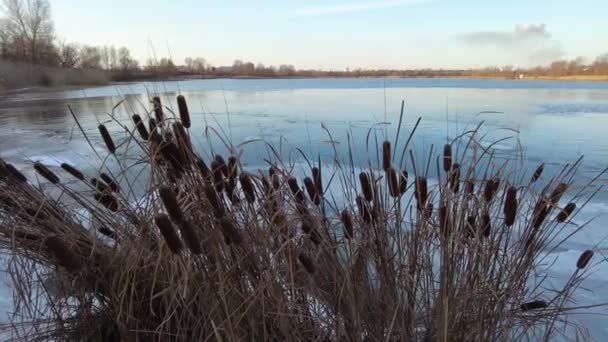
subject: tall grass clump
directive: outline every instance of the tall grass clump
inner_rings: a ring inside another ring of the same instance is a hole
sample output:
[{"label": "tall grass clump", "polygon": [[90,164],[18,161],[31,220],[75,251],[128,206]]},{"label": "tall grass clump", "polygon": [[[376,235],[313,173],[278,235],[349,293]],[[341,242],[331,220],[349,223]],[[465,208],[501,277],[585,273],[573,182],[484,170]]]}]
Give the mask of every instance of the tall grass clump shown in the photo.
[{"label": "tall grass clump", "polygon": [[[479,145],[479,129],[468,131],[444,146],[442,154],[429,153],[420,161],[410,149],[417,125],[412,129],[405,145],[397,139],[378,143],[363,167],[353,164],[352,151],[336,152],[323,164],[320,157],[301,175],[268,143],[269,156],[258,163],[263,170],[252,170],[241,163],[244,151],[223,138],[228,154],[193,144],[195,122],[183,96],[178,97],[176,114],[154,97],[151,112],[134,114],[132,122],[123,122],[128,141],[114,138],[105,124],[98,127],[109,159],[116,160],[118,167],[93,176],[66,164],[54,171],[39,163],[32,165],[45,187],[40,187],[9,163],[0,162],[0,248],[7,258],[15,299],[13,322],[3,327],[18,341],[67,340],[106,341],[436,341],[485,341],[575,337],[582,329],[572,329],[567,315],[576,309],[571,296],[597,260],[592,250],[585,251],[572,267],[575,272],[563,288],[553,289],[538,268],[549,249],[557,248],[584,227],[572,220],[597,189],[596,181],[584,182],[577,177],[580,160],[549,176],[542,168],[526,179],[507,162],[495,159],[492,151]],[[121,159],[127,146],[139,146],[141,159]],[[131,179],[129,169],[143,166],[139,179]],[[143,195],[134,196],[136,184],[145,184]],[[560,199],[570,193],[569,202],[562,207]],[[568,238],[561,234],[568,227]]]}]

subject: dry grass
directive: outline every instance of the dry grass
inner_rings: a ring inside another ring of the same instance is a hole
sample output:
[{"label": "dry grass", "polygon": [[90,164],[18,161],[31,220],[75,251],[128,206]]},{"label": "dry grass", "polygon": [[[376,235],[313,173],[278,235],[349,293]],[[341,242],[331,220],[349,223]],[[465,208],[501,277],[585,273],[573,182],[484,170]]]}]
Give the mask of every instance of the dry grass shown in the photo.
[{"label": "dry grass", "polygon": [[[485,341],[551,338],[562,334],[570,323],[564,319],[572,309],[570,298],[583,279],[594,252],[586,251],[577,262],[577,271],[563,288],[551,292],[544,276],[535,272],[545,249],[564,243],[560,235],[566,225],[575,233],[583,228],[571,220],[577,213],[575,204],[559,209],[559,200],[569,188],[580,210],[596,190],[594,182],[576,183],[577,161],[554,176],[544,177],[542,169],[524,181],[477,143],[478,129],[445,146],[443,155],[428,154],[425,163],[415,160],[407,144],[399,151],[390,151],[399,141],[384,142],[378,152],[382,159],[359,172],[349,157],[336,154],[331,164],[312,163],[308,177],[301,177],[272,152],[267,160],[268,171],[244,170],[239,161],[240,151],[227,143],[232,155],[205,160],[195,153],[189,136],[190,115],[183,97],[178,99],[180,114],[173,113],[155,98],[148,129],[139,114],[123,126],[130,134],[129,142],[116,144],[103,124],[99,128],[112,159],[130,144],[137,144],[144,150],[141,160],[119,163],[122,171],[97,176],[95,182],[67,164],[57,173],[35,164],[36,171],[62,192],[60,202],[33,185],[10,164],[0,163],[0,248],[8,256],[16,303],[14,321],[9,327],[17,340],[157,341],[258,340],[312,341],[319,340]],[[145,163],[146,193],[135,204],[129,196],[132,183],[125,170]],[[339,184],[346,201],[336,201],[329,183]],[[85,208],[92,220],[84,224],[74,207]],[[75,179],[88,189],[77,192],[65,177]],[[440,177],[437,184],[429,180],[433,162]],[[395,161],[410,152],[408,163]],[[536,181],[545,183],[541,191],[535,188]]]}]

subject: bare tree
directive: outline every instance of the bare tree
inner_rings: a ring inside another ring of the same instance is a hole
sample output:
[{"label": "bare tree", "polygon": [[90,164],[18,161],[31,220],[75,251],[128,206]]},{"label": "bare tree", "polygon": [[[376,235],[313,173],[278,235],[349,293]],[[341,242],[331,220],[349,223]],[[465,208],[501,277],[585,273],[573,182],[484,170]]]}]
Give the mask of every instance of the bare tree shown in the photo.
[{"label": "bare tree", "polygon": [[34,64],[38,63],[43,64],[49,64],[48,58],[52,58],[54,47],[53,43],[54,37],[54,25],[52,20],[50,6],[48,0],[4,0],[4,10],[6,14],[7,28],[12,36],[20,51],[24,60]]},{"label": "bare tree", "polygon": [[59,51],[60,65],[65,68],[75,68],[79,61],[79,55],[78,46],[75,44],[70,44],[63,42],[59,44]]},{"label": "bare tree", "polygon": [[131,55],[129,49],[125,47],[121,47],[118,51],[118,57],[120,69],[123,71],[132,71],[138,68],[139,67],[137,61],[131,57]]},{"label": "bare tree", "polygon": [[101,69],[101,62],[102,58],[99,47],[89,46],[85,46],[80,49],[80,62],[79,64],[81,68],[86,69]]}]

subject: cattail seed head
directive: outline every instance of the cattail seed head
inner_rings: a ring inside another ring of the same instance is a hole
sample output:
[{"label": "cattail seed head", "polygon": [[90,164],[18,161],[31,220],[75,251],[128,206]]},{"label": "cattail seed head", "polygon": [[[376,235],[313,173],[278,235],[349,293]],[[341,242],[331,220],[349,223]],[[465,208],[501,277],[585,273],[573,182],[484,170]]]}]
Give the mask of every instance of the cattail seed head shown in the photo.
[{"label": "cattail seed head", "polygon": [[211,186],[208,185],[204,187],[204,189],[205,195],[211,206],[216,217],[220,218],[224,217],[225,213],[225,210],[223,205],[218,194],[215,189]]},{"label": "cattail seed head", "polygon": [[156,96],[155,95],[152,102],[156,120],[159,125],[162,126],[163,124],[164,119],[164,115],[161,101],[160,97]]},{"label": "cattail seed head", "polygon": [[305,177],[303,182],[310,199],[315,205],[319,205],[321,202],[320,198],[317,192],[317,188],[315,185],[313,180],[309,177]]},{"label": "cattail seed head", "polygon": [[373,189],[371,184],[369,175],[365,172],[361,172],[359,175],[360,182],[363,195],[366,201],[371,202],[373,199]]},{"label": "cattail seed head", "polygon": [[593,256],[594,252],[591,250],[586,250],[580,255],[576,265],[577,269],[581,270],[585,268],[588,264]]},{"label": "cattail seed head", "polygon": [[532,224],[535,229],[539,229],[542,225],[546,218],[550,210],[550,207],[545,204],[545,200],[542,198],[540,198],[535,206],[534,210],[533,211],[533,215]]},{"label": "cattail seed head", "polygon": [[399,186],[400,192],[402,195],[405,194],[406,190],[407,190],[408,178],[408,172],[404,170],[400,172],[401,173],[399,181]]},{"label": "cattail seed head", "polygon": [[154,220],[170,250],[175,254],[179,254],[183,248],[183,245],[168,216],[163,214],[158,214],[154,219]]},{"label": "cattail seed head", "polygon": [[465,182],[465,193],[470,195],[474,193],[475,189],[475,185],[474,180],[470,179],[467,179]]},{"label": "cattail seed head", "polygon": [[354,232],[353,221],[351,216],[347,209],[344,209],[341,214],[341,221],[344,227],[344,236],[348,239],[352,239],[354,236]]},{"label": "cattail seed head", "polygon": [[207,179],[210,177],[211,173],[210,169],[209,168],[205,162],[200,158],[197,158],[196,160],[196,164],[203,177],[203,178]]},{"label": "cattail seed head", "polygon": [[78,257],[72,250],[60,237],[56,236],[50,236],[43,241],[47,250],[57,261],[60,265],[66,269],[71,272],[76,272],[80,270],[83,266]]},{"label": "cattail seed head", "polygon": [[244,194],[245,194],[245,197],[249,203],[254,203],[256,198],[255,193],[255,187],[251,176],[247,173],[242,173],[239,177],[240,184]]},{"label": "cattail seed head", "polygon": [[416,176],[415,187],[415,193],[417,201],[417,206],[419,210],[421,210],[425,207],[428,197],[428,192],[427,179],[423,176],[418,176],[417,178]]},{"label": "cattail seed head", "polygon": [[449,218],[448,214],[448,210],[447,206],[444,205],[439,208],[439,215],[440,231],[442,236],[446,239],[448,238],[451,230]]},{"label": "cattail seed head", "polygon": [[491,217],[487,210],[482,214],[481,219],[481,230],[482,236],[486,238],[490,236],[492,227],[491,226]]},{"label": "cattail seed head", "polygon": [[111,189],[109,187],[105,182],[101,181],[96,178],[92,178],[91,180],[91,184],[95,187],[98,192],[103,193],[107,193],[111,192]]},{"label": "cattail seed head", "polygon": [[72,166],[66,163],[62,163],[60,167],[74,177],[82,181],[85,179],[83,174],[79,170]]},{"label": "cattail seed head", "polygon": [[99,233],[112,239],[116,239],[116,234],[113,230],[108,228],[104,226],[102,226],[98,228]]},{"label": "cattail seed head", "polygon": [[109,210],[115,212],[119,211],[118,210],[118,202],[116,198],[109,193],[108,192],[104,192],[100,193],[99,192],[94,195],[95,200],[101,204]]},{"label": "cattail seed head", "polygon": [[111,136],[108,131],[105,125],[101,124],[98,127],[99,131],[106,146],[110,153],[114,154],[116,150],[116,148],[113,141]]},{"label": "cattail seed head", "polygon": [[110,187],[113,192],[119,192],[120,189],[118,185],[114,180],[114,179],[105,173],[101,173],[100,176],[101,179]]},{"label": "cattail seed head", "polygon": [[397,177],[397,173],[394,168],[390,167],[389,166],[386,170],[386,174],[389,192],[391,196],[396,198],[397,197],[401,195],[399,182]]},{"label": "cattail seed head", "polygon": [[500,181],[500,180],[496,178],[496,179],[486,181],[485,187],[484,190],[484,197],[485,201],[489,203],[490,202],[492,201],[499,187]]},{"label": "cattail seed head", "polygon": [[382,147],[383,166],[383,170],[385,170],[386,171],[390,166],[391,168],[391,143],[388,141],[384,141]]},{"label": "cattail seed head", "polygon": [[228,159],[227,168],[227,172],[228,172],[227,176],[226,189],[227,194],[231,197],[236,187],[238,171],[238,161],[236,157],[231,155]]},{"label": "cattail seed head", "polygon": [[232,221],[227,218],[222,218],[220,221],[220,225],[222,232],[224,235],[226,241],[230,243],[233,243],[237,245],[241,243],[242,242],[242,238],[240,233]]},{"label": "cattail seed head", "polygon": [[576,204],[572,202],[567,204],[565,208],[557,215],[556,220],[560,223],[561,223],[565,222],[568,217],[573,213],[576,208]]},{"label": "cattail seed head", "polygon": [[563,195],[567,190],[569,186],[565,183],[561,183],[556,186],[556,187],[551,194],[549,198],[550,203],[554,206],[556,206]]},{"label": "cattail seed head", "polygon": [[450,176],[450,185],[453,192],[455,193],[459,192],[460,186],[460,165],[456,163],[452,165],[452,170]]},{"label": "cattail seed head", "polygon": [[313,166],[311,170],[313,181],[317,189],[317,193],[321,198],[323,195],[323,190],[322,177],[320,168],[314,167]]},{"label": "cattail seed head", "polygon": [[521,312],[522,311],[527,311],[541,309],[545,308],[548,306],[546,301],[541,300],[537,300],[535,301],[527,302],[520,305]]},{"label": "cattail seed head", "polygon": [[213,176],[213,182],[215,186],[215,191],[219,192],[223,191],[224,187],[224,182],[222,168],[221,164],[216,160],[213,160],[211,164],[211,169]]},{"label": "cattail seed head", "polygon": [[56,184],[58,184],[60,180],[59,179],[54,172],[53,172],[44,165],[38,162],[34,163],[34,168],[38,174],[39,174],[51,183]]},{"label": "cattail seed head", "polygon": [[507,191],[504,207],[503,211],[505,215],[505,224],[509,227],[513,225],[515,221],[517,209],[517,189],[511,186]]},{"label": "cattail seed head", "polygon": [[5,166],[5,170],[11,175],[13,179],[17,180],[19,182],[23,183],[27,182],[27,178],[18,170],[11,164],[6,162]]},{"label": "cattail seed head", "polygon": [[296,178],[292,177],[290,177],[287,181],[291,191],[295,198],[298,203],[302,203],[306,200],[303,193],[299,187],[298,183]]},{"label": "cattail seed head", "polygon": [[135,124],[135,126],[142,140],[146,141],[149,139],[149,135],[148,131],[143,122],[141,118],[138,114],[133,114],[132,118]]},{"label": "cattail seed head", "polygon": [[312,260],[306,255],[301,253],[298,255],[298,259],[299,261],[309,274],[314,274],[315,272],[315,266]]},{"label": "cattail seed head", "polygon": [[446,144],[445,146],[444,144],[443,159],[443,166],[444,170],[446,173],[450,171],[452,167],[452,149],[450,144]]},{"label": "cattail seed head", "polygon": [[372,216],[369,208],[363,197],[359,196],[356,197],[356,202],[361,219],[366,223],[370,223],[372,220]]},{"label": "cattail seed head", "polygon": [[303,232],[309,236],[311,240],[315,245],[319,245],[321,242],[321,236],[318,231],[316,222],[309,216],[302,215],[305,216],[302,220],[302,224],[301,227]]},{"label": "cattail seed head", "polygon": [[149,130],[151,134],[158,133],[157,131],[157,127],[158,125],[156,119],[152,118],[149,118],[148,122],[149,128]]},{"label": "cattail seed head", "polygon": [[184,125],[180,122],[175,122],[171,125],[176,139],[179,150],[182,156],[182,159],[187,160],[189,159],[189,157],[193,152],[191,143],[190,138],[185,130]]},{"label": "cattail seed head", "polygon": [[229,175],[229,170],[227,165],[224,159],[221,155],[216,155],[215,158],[215,160],[221,171],[224,177],[228,177]]},{"label": "cattail seed head", "polygon": [[533,174],[531,179],[531,183],[535,183],[541,176],[543,172],[545,164],[543,162],[542,164],[538,166],[538,167]]},{"label": "cattail seed head", "polygon": [[189,128],[191,127],[191,124],[189,111],[185,97],[182,95],[178,95],[177,98],[178,108],[180,116],[180,119],[184,127]]},{"label": "cattail seed head", "polygon": [[477,232],[476,220],[476,216],[475,215],[471,215],[467,217],[466,224],[466,230],[467,236],[472,237],[476,236]]},{"label": "cattail seed head", "polygon": [[166,209],[169,216],[174,222],[179,223],[183,221],[184,217],[183,213],[179,205],[174,189],[168,186],[161,186],[159,190],[159,194],[162,201]]},{"label": "cattail seed head", "polygon": [[201,244],[197,234],[193,226],[188,220],[184,220],[179,224],[179,228],[183,239],[186,245],[194,255],[200,255],[202,252]]}]

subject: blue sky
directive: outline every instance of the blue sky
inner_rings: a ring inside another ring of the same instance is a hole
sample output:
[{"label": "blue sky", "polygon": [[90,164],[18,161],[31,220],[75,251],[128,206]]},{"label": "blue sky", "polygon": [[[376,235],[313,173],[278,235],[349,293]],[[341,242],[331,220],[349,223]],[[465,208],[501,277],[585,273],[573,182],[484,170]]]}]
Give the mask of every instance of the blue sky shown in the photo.
[{"label": "blue sky", "polygon": [[185,57],[203,56],[214,65],[230,65],[236,59],[249,60],[269,65],[292,64],[299,68],[341,69],[348,68],[452,68],[506,65],[527,66],[541,64],[560,58],[587,57],[589,61],[608,50],[608,0],[461,0],[301,0],[297,1],[251,0],[198,1],[193,0],[51,0],[58,38],[95,45],[129,46],[137,60],[144,61],[153,55],[152,47],[159,57],[171,55],[177,63],[182,63]]}]

